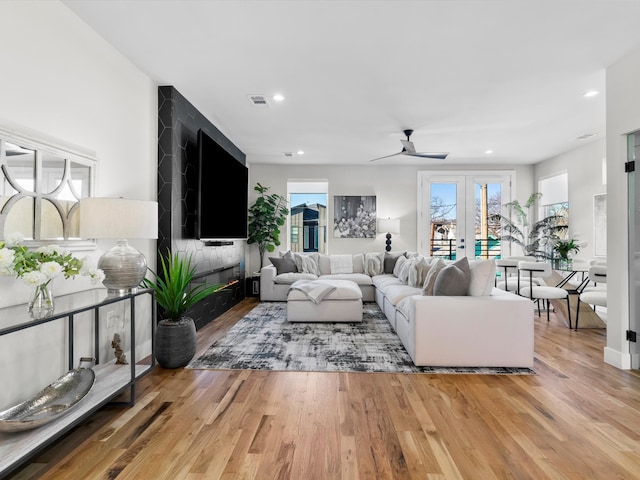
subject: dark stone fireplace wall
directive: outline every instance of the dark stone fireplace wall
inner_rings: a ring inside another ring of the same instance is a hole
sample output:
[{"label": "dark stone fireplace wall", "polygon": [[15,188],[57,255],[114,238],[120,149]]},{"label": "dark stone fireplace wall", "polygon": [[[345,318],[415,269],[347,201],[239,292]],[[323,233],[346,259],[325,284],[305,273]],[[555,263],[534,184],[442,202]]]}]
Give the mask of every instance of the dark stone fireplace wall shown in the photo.
[{"label": "dark stone fireplace wall", "polygon": [[187,313],[195,320],[197,328],[201,328],[244,298],[244,259],[246,244],[244,240],[233,241],[233,245],[217,246],[205,246],[203,242],[194,238],[193,231],[197,190],[197,131],[202,129],[242,163],[247,164],[245,155],[172,86],[159,86],[158,91],[158,192],[159,224],[158,253],[175,252],[190,254],[197,269],[197,282],[226,283],[237,280],[234,285],[202,301]]}]

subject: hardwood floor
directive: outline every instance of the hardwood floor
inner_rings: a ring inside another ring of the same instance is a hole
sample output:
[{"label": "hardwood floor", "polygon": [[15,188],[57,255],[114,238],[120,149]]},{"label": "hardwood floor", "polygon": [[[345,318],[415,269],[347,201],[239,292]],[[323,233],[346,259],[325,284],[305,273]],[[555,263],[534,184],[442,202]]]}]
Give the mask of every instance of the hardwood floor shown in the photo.
[{"label": "hardwood floor", "polygon": [[[569,330],[562,319],[553,314],[548,324],[545,316],[536,319],[536,375],[514,376],[276,372],[256,371],[156,370],[139,382],[136,406],[129,408],[106,407],[22,468],[12,479],[292,479],[631,479],[640,478],[640,376],[637,371],[621,371],[602,362],[606,333],[601,329]],[[199,351],[205,348],[256,304],[249,298],[198,332]]]}]

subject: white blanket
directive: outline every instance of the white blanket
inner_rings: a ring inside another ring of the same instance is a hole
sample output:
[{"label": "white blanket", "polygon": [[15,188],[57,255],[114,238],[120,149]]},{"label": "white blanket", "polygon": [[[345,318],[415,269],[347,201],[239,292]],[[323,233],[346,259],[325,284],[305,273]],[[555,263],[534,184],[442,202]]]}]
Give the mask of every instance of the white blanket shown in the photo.
[{"label": "white blanket", "polygon": [[348,254],[342,255],[330,255],[330,266],[331,274],[348,274],[353,273],[353,264],[352,255]]},{"label": "white blanket", "polygon": [[325,283],[313,281],[301,282],[303,281],[297,281],[289,288],[301,291],[315,304],[319,304],[327,295],[336,290],[336,286]]}]

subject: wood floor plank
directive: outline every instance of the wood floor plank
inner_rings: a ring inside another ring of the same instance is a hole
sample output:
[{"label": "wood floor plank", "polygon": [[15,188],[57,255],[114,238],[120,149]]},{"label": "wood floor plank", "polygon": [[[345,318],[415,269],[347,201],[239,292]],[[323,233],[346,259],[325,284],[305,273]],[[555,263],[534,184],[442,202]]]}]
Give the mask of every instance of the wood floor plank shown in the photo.
[{"label": "wood floor plank", "polygon": [[[187,480],[246,479],[266,480],[475,479],[563,479],[640,479],[640,372],[622,371],[602,362],[606,336],[603,329],[587,328],[578,331],[567,329],[562,313],[551,313],[549,323],[544,315],[535,321],[535,376],[276,372],[260,371],[168,370],[158,367],[138,383],[136,405],[130,408],[106,407],[7,477],[12,480],[49,479]],[[198,332],[198,352],[202,352],[256,305],[256,299],[247,299]]]}]

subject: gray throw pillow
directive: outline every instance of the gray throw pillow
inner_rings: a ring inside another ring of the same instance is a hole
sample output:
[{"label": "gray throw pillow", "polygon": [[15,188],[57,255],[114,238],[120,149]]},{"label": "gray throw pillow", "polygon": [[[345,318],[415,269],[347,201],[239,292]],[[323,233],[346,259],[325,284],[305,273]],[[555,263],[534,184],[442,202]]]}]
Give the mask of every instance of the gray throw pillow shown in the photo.
[{"label": "gray throw pillow", "polygon": [[384,274],[390,274],[394,273],[394,268],[399,257],[405,256],[406,252],[390,253],[392,252],[385,252],[384,259]]},{"label": "gray throw pillow", "polygon": [[278,275],[285,273],[292,273],[297,272],[296,264],[292,253],[289,251],[281,257],[269,257],[272,264],[276,267]]},{"label": "gray throw pillow", "polygon": [[434,284],[433,293],[434,296],[466,296],[469,288],[470,280],[470,270],[468,260],[465,256],[455,262],[444,267],[438,274]]}]

